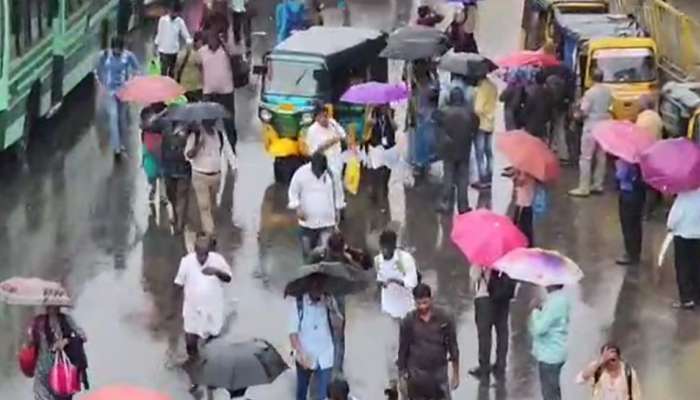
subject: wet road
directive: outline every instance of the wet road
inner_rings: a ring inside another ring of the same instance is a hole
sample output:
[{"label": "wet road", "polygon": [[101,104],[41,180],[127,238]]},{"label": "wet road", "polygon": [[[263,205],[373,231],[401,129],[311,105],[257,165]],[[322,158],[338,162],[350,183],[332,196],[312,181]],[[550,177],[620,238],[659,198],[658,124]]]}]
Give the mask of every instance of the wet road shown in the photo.
[{"label": "wet road", "polygon": [[[89,81],[78,90],[57,117],[44,123],[31,142],[30,172],[16,175],[10,163],[3,160],[0,175],[0,253],[3,257],[0,279],[15,275],[36,275],[65,282],[77,301],[73,314],[88,334],[93,386],[121,382],[160,388],[179,400],[188,399],[186,376],[169,364],[176,353],[184,351],[177,342],[180,329],[179,306],[172,282],[184,245],[152,222],[147,204],[147,186],[135,156],[115,166],[107,150],[106,133],[99,124]],[[700,388],[694,373],[698,367],[700,320],[695,313],[675,313],[667,306],[675,294],[671,266],[657,274],[651,265],[664,232],[660,220],[647,223],[644,264],[638,271],[628,271],[613,264],[621,245],[614,193],[586,200],[570,200],[564,193],[574,181],[575,170],[566,170],[565,179],[554,189],[552,211],[535,226],[539,244],[561,250],[579,262],[586,275],[580,286],[568,289],[575,302],[570,341],[570,356],[562,375],[564,399],[586,399],[587,389],[574,385],[573,378],[609,337],[618,342],[642,378],[646,399],[692,399]],[[264,337],[287,353],[286,310],[281,294],[286,279],[300,262],[293,216],[286,209],[286,189],[272,184],[271,162],[262,150],[255,110],[255,88],[237,91],[240,163],[232,216],[224,209],[217,215],[219,248],[234,266],[234,280],[227,292],[227,306],[232,316],[227,335],[237,338]],[[403,224],[404,245],[414,250],[426,282],[436,288],[438,303],[458,316],[463,377],[454,399],[536,399],[539,388],[524,322],[533,288],[524,286],[513,306],[511,349],[506,387],[479,387],[465,372],[476,363],[476,340],[467,264],[448,240],[451,221],[431,212],[437,187],[431,181],[404,191],[401,184],[392,186],[392,207],[389,216],[371,209],[367,198],[361,195],[350,199],[346,229],[351,245],[375,247],[378,233],[391,218]],[[346,371],[357,398],[377,400],[387,381],[387,362],[393,358],[388,349],[396,339],[393,326],[380,312],[377,293],[370,291],[349,299],[348,314]],[[16,372],[14,357],[32,310],[0,305],[0,399],[31,399],[31,383]],[[482,7],[478,39],[487,56],[497,56],[517,48],[521,4],[520,0],[485,0]],[[352,0],[353,25],[390,29],[409,13],[409,2]],[[295,377],[290,371],[270,386],[250,389],[249,398],[259,400],[290,399]],[[495,178],[493,208],[505,213],[510,193],[508,182]],[[272,22],[260,19],[254,30],[271,30]],[[269,40],[258,36],[256,53],[260,54]],[[261,15],[271,15],[272,2],[264,1]],[[327,12],[330,23],[339,19],[336,10]],[[504,165],[497,154],[497,165]]]}]

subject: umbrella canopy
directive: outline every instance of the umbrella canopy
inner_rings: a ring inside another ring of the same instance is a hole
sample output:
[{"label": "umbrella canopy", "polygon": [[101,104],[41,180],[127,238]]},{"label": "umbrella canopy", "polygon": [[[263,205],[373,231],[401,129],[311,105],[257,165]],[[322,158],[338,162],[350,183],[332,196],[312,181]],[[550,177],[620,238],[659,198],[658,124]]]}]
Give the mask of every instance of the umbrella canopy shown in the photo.
[{"label": "umbrella canopy", "polygon": [[388,37],[387,45],[380,54],[381,57],[410,61],[435,57],[443,54],[449,49],[449,42],[447,36],[441,31],[434,28],[419,26],[407,26],[398,29]]},{"label": "umbrella canopy", "polygon": [[260,339],[254,339],[244,342],[231,342],[223,338],[219,338],[207,343],[201,351],[202,358],[206,361],[197,368],[193,375],[196,383],[200,385],[224,389],[232,391],[239,391],[251,386],[262,385],[271,383],[289,367],[285,362],[277,350],[267,341]]},{"label": "umbrella canopy", "polygon": [[607,152],[629,163],[638,163],[641,153],[650,147],[655,143],[656,139],[652,134],[635,124],[629,121],[609,120],[599,122],[594,126],[593,133],[594,137],[601,147]]},{"label": "umbrella canopy", "polygon": [[494,263],[494,268],[506,274],[512,279],[532,283],[540,286],[576,284],[583,277],[583,273],[575,262],[563,255],[555,251],[536,248],[521,248],[512,251]]},{"label": "umbrella canopy", "polygon": [[561,172],[557,156],[552,152],[544,141],[522,130],[518,130],[499,134],[496,139],[496,143],[498,147],[505,155],[509,161],[514,167],[531,175],[540,181],[544,182],[558,179]]},{"label": "umbrella canopy", "polygon": [[654,188],[664,193],[673,194],[700,188],[700,146],[684,138],[658,141],[640,155],[640,165],[644,181]]},{"label": "umbrella canopy", "polygon": [[323,292],[332,295],[345,295],[358,292],[364,290],[371,279],[366,271],[361,270],[348,264],[340,262],[325,262],[305,265],[299,268],[294,279],[289,282],[285,288],[285,296],[301,296],[309,291],[311,280],[318,276],[323,277]]},{"label": "umbrella canopy", "polygon": [[213,102],[196,102],[178,106],[174,106],[168,109],[168,110],[162,118],[167,121],[184,122],[199,122],[203,120],[216,120],[231,117],[230,113],[221,104]]},{"label": "umbrella canopy", "polygon": [[497,64],[502,68],[514,68],[526,66],[531,66],[548,67],[560,65],[560,61],[555,56],[537,51],[533,51],[523,50],[497,60]]},{"label": "umbrella canopy", "polygon": [[14,277],[0,283],[0,301],[10,304],[17,305],[40,306],[71,306],[72,302],[66,290],[58,283],[37,278],[30,278]]},{"label": "umbrella canopy", "polygon": [[342,96],[340,100],[346,102],[356,104],[373,105],[384,104],[392,102],[404,100],[408,98],[410,94],[405,84],[394,84],[371,81],[350,87]]},{"label": "umbrella canopy", "polygon": [[484,209],[480,209],[459,215],[455,219],[451,235],[451,239],[459,248],[472,264],[481,266],[490,267],[499,259],[514,249],[526,247],[528,243],[526,236],[517,228],[509,218]]},{"label": "umbrella canopy", "polygon": [[475,53],[464,53],[462,52],[456,53],[452,50],[451,51],[442,56],[439,63],[438,68],[445,70],[452,73],[479,78],[485,76],[499,67],[489,59]]},{"label": "umbrella canopy", "polygon": [[166,76],[135,76],[125,83],[124,87],[118,91],[117,96],[123,101],[130,102],[134,102],[146,105],[161,102],[169,102],[185,94],[186,90],[173,79]]},{"label": "umbrella canopy", "polygon": [[168,395],[147,389],[129,386],[113,385],[115,386],[109,386],[87,393],[80,398],[83,400],[162,400],[172,400],[172,398]]}]

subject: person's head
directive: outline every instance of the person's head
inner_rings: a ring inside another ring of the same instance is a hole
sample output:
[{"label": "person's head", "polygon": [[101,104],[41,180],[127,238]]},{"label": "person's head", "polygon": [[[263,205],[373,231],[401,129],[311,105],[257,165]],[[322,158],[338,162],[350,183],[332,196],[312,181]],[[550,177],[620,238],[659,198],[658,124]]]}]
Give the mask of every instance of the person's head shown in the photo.
[{"label": "person's head", "polygon": [[323,274],[314,274],[309,277],[309,295],[313,301],[317,301],[321,299],[321,297],[324,293],[324,286],[326,278]]},{"label": "person's head", "polygon": [[594,83],[602,83],[604,79],[604,75],[602,70],[598,69],[595,69],[592,73],[591,78]]},{"label": "person's head", "polygon": [[320,178],[322,174],[326,172],[327,168],[327,158],[323,153],[319,152],[312,153],[311,162],[311,169],[314,175],[318,178]]},{"label": "person's head", "polygon": [[601,356],[608,354],[607,362],[602,366],[609,370],[614,370],[620,368],[621,355],[622,357],[620,347],[613,343],[607,343],[601,347]]},{"label": "person's head", "polygon": [[206,119],[201,121],[201,124],[204,132],[209,134],[213,134],[215,131],[216,120],[214,119]]},{"label": "person's head", "polygon": [[450,90],[449,95],[449,99],[448,101],[451,106],[463,106],[466,102],[464,92],[461,88],[457,87],[455,87]]},{"label": "person's head", "polygon": [[651,95],[643,95],[638,100],[641,112],[642,111],[649,110],[653,110],[657,107],[656,106],[654,99]]},{"label": "person's head", "polygon": [[329,119],[328,112],[325,106],[321,105],[319,105],[315,108],[314,113],[314,120],[320,125],[326,129],[329,125]]},{"label": "person's head", "polygon": [[207,234],[203,232],[199,232],[196,237],[194,248],[195,249],[196,257],[200,265],[204,265],[208,258],[209,253],[211,248],[211,238]]},{"label": "person's head", "polygon": [[564,285],[559,284],[557,285],[552,285],[546,286],[546,290],[548,293],[552,293],[559,290],[563,289]]},{"label": "person's head", "polygon": [[344,379],[336,378],[330,383],[328,387],[327,394],[329,400],[348,400],[350,391],[348,383]]},{"label": "person's head", "polygon": [[387,229],[380,234],[379,241],[380,250],[383,257],[386,260],[393,259],[395,251],[397,247],[397,235],[395,231]]},{"label": "person's head", "polygon": [[218,50],[221,44],[221,41],[217,32],[212,30],[206,33],[206,44],[209,49],[213,51],[214,51]]},{"label": "person's head", "polygon": [[193,38],[193,46],[195,49],[199,49],[203,44],[204,40],[204,36],[202,32],[198,31],[194,33]]},{"label": "person's head", "polygon": [[110,46],[110,48],[113,54],[119,56],[123,52],[124,48],[124,39],[120,36],[116,36],[111,39]]},{"label": "person's head", "polygon": [[423,6],[419,6],[417,10],[418,17],[423,18],[424,18],[430,15],[431,10],[429,6],[425,5],[421,5]]},{"label": "person's head", "polygon": [[416,309],[419,315],[423,315],[427,314],[431,311],[432,307],[432,291],[429,285],[423,283],[419,283],[412,291],[415,303]]},{"label": "person's head", "polygon": [[169,15],[173,18],[181,14],[182,12],[182,5],[179,1],[175,0],[172,4],[168,11],[169,11]]},{"label": "person's head", "polygon": [[342,233],[338,231],[336,231],[329,236],[327,240],[327,246],[328,252],[332,255],[340,255],[344,254],[346,246],[345,240]]}]

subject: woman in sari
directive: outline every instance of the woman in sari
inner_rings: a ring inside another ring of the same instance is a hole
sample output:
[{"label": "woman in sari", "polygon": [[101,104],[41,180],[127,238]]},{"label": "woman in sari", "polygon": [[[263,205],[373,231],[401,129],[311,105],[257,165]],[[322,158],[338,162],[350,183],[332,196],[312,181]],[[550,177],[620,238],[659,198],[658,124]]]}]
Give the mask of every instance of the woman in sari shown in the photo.
[{"label": "woman in sari", "polygon": [[410,116],[414,131],[409,137],[410,160],[416,175],[424,175],[436,157],[435,152],[435,124],[432,117],[432,113],[436,110],[439,97],[439,90],[437,86],[437,77],[428,60],[418,60],[413,63],[413,67],[409,74],[412,82],[412,94]]}]

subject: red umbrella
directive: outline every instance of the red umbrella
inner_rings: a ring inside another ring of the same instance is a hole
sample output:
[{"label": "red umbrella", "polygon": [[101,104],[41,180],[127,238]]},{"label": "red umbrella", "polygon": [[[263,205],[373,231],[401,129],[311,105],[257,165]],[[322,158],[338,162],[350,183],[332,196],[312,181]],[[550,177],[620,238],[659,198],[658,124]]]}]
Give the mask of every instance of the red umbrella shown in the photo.
[{"label": "red umbrella", "polygon": [[473,264],[490,267],[499,259],[511,251],[529,245],[526,237],[513,223],[509,218],[483,209],[462,214],[456,217],[451,234],[451,239],[469,260]]},{"label": "red umbrella", "polygon": [[514,168],[521,170],[531,175],[538,180],[542,182],[556,180],[560,174],[560,169],[558,157],[552,152],[544,141],[522,130],[517,130],[498,134],[496,138],[496,145],[503,152]]},{"label": "red umbrella", "polygon": [[547,67],[556,66],[561,63],[555,56],[545,53],[537,51],[533,51],[523,50],[497,60],[497,64],[502,68],[514,68],[526,66],[532,66]]},{"label": "red umbrella", "polygon": [[610,120],[597,123],[594,127],[593,134],[595,139],[605,151],[629,163],[638,163],[641,153],[650,147],[655,143],[656,139],[653,135],[643,128],[629,121],[624,121]]},{"label": "red umbrella", "polygon": [[165,102],[173,100],[180,96],[184,95],[185,89],[170,77],[164,76],[135,76],[127,82],[119,91],[117,95],[122,101],[135,102],[146,105],[159,102]]}]

